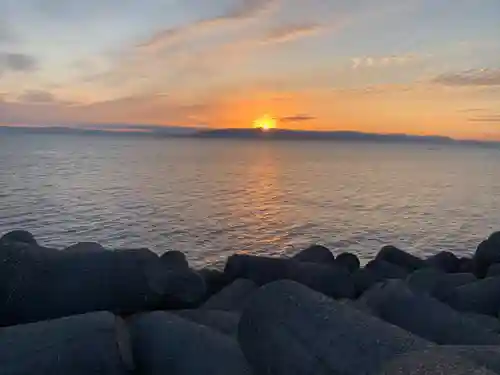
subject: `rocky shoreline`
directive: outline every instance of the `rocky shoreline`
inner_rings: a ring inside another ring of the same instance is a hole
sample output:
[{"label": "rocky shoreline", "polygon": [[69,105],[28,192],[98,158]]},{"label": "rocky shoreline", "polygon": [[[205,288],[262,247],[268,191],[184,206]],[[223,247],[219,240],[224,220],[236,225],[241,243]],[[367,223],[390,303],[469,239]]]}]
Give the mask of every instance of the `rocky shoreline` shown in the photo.
[{"label": "rocky shoreline", "polygon": [[27,231],[12,231],[0,237],[0,375],[56,374],[233,375],[245,374],[296,375],[329,374],[337,375],[456,374],[500,374],[500,232],[494,233],[479,245],[472,257],[458,257],[450,252],[440,252],[424,260],[393,246],[384,246],[374,259],[362,268],[356,254],[337,253],[315,244],[290,258],[274,258],[237,254],[228,258],[224,270],[206,268],[197,270],[190,267],[183,253],[171,250],[160,257],[147,249],[106,249],[96,243],[80,243],[63,250],[44,247]]}]

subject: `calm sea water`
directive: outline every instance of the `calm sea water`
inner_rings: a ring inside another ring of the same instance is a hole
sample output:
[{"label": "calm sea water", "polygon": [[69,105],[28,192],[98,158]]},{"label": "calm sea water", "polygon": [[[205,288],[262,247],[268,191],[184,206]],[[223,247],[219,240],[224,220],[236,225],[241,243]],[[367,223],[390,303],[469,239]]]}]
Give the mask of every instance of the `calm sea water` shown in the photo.
[{"label": "calm sea water", "polygon": [[263,254],[290,254],[300,247],[317,242],[336,249],[356,252],[365,259],[369,258],[384,244],[395,244],[424,256],[444,248],[463,253],[473,251],[478,242],[489,233],[500,228],[500,150],[470,147],[364,143],[177,139],[151,139],[136,137],[45,135],[11,135],[0,138],[0,232],[21,228],[32,231],[44,245],[61,247],[80,241],[97,241],[108,247],[148,247],[160,254],[168,250],[184,250],[194,266],[219,262],[235,251]]}]

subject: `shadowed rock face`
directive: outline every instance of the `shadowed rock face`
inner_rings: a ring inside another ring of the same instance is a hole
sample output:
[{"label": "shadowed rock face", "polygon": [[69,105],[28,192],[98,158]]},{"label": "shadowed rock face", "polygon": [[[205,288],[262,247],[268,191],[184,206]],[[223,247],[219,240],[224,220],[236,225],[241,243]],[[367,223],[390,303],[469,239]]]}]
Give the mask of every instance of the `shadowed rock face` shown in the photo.
[{"label": "shadowed rock face", "polygon": [[337,374],[354,375],[373,374],[387,361],[405,352],[427,348],[432,344],[390,324],[337,302],[300,284],[290,281],[280,281],[262,287],[254,296],[241,317],[239,329],[239,340],[246,357],[257,374],[283,375],[288,374]]},{"label": "shadowed rock face", "polygon": [[378,260],[382,260],[391,263],[400,267],[410,272],[414,271],[418,269],[426,267],[425,261],[413,255],[399,249],[393,246],[384,246],[377,255],[375,259]]},{"label": "shadowed rock face", "polygon": [[477,277],[485,277],[487,273],[490,266],[496,263],[500,263],[500,232],[495,232],[486,240],[480,243],[476,250],[473,258],[474,270]]},{"label": "shadowed rock face", "polygon": [[139,373],[155,375],[171,374],[194,375],[202,374],[215,375],[251,375],[248,365],[236,341],[229,337],[207,327],[182,318],[173,314],[162,312],[153,312],[132,317],[129,322],[133,346],[133,351]]},{"label": "shadowed rock face", "polygon": [[433,349],[424,351],[407,353],[400,356],[386,364],[383,369],[377,375],[495,375],[496,373],[487,369],[472,361],[450,353],[443,353]]},{"label": "shadowed rock face", "polygon": [[[100,312],[48,321],[2,328],[0,335],[0,374],[68,374],[81,375],[96,374],[125,375],[132,364],[130,360],[128,343],[118,336],[117,320],[112,314],[105,312]],[[129,363],[127,367],[124,360]]]},{"label": "shadowed rock face", "polygon": [[0,243],[4,242],[5,243],[9,243],[15,242],[28,244],[33,245],[37,245],[37,242],[34,237],[30,232],[22,230],[16,230],[8,233],[7,233],[0,238]]},{"label": "shadowed rock face", "polygon": [[321,264],[326,265],[331,264],[335,261],[335,257],[331,251],[327,248],[321,245],[313,245],[301,251],[297,254],[292,257],[292,259],[302,262],[309,262]]}]

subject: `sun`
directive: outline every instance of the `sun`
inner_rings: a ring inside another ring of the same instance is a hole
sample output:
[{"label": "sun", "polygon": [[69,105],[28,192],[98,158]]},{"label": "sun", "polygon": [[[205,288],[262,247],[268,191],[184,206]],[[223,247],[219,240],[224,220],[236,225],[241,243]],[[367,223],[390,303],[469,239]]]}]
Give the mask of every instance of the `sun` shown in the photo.
[{"label": "sun", "polygon": [[268,131],[277,127],[277,120],[267,114],[262,116],[255,120],[253,124],[254,128],[263,130],[264,131]]}]

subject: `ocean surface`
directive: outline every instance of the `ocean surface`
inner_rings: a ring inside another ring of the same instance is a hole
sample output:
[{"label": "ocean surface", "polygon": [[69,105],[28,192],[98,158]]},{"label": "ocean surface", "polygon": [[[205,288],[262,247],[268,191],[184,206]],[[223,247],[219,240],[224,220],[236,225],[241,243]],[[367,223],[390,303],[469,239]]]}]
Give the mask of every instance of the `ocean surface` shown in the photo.
[{"label": "ocean surface", "polygon": [[184,251],[193,265],[218,264],[235,251],[257,254],[290,254],[311,243],[324,244],[337,251],[352,251],[369,260],[384,244],[394,244],[417,254],[426,255],[445,249],[464,254],[472,252],[480,240],[495,230],[500,230],[500,150],[469,146],[442,146],[417,144],[195,139],[157,139],[129,136],[35,135],[1,135],[0,143],[0,233],[15,229],[31,230],[42,244],[60,248],[81,241],[96,241],[110,248],[148,247],[159,254],[172,249]]}]

